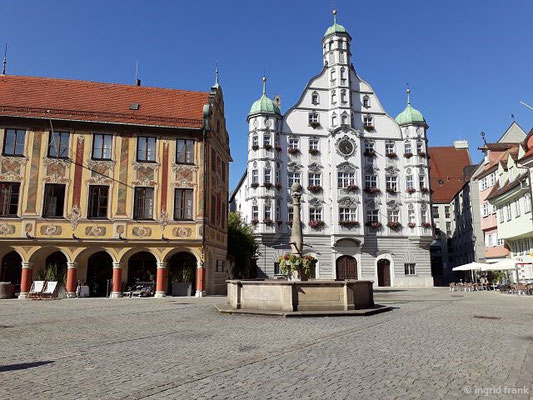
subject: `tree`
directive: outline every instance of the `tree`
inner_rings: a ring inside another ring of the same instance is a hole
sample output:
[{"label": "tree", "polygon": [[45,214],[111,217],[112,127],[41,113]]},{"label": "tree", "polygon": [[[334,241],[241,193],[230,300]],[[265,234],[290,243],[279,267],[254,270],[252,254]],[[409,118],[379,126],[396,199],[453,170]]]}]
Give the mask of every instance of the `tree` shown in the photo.
[{"label": "tree", "polygon": [[234,261],[234,266],[232,276],[236,279],[246,279],[255,278],[256,274],[256,267],[255,261],[259,255],[258,250],[258,246],[253,235],[253,229],[242,220],[239,213],[235,212],[230,212],[228,219],[228,257]]}]

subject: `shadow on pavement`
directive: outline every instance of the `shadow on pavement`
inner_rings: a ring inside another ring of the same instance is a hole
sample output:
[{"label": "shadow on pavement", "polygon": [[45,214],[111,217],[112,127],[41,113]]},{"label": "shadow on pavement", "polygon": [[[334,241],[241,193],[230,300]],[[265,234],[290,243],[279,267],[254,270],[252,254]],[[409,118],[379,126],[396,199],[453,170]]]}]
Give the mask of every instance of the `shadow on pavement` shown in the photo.
[{"label": "shadow on pavement", "polygon": [[37,362],[25,363],[15,364],[0,366],[0,373],[3,372],[13,371],[18,370],[22,370],[37,367],[48,364],[54,363],[54,361],[39,361]]}]

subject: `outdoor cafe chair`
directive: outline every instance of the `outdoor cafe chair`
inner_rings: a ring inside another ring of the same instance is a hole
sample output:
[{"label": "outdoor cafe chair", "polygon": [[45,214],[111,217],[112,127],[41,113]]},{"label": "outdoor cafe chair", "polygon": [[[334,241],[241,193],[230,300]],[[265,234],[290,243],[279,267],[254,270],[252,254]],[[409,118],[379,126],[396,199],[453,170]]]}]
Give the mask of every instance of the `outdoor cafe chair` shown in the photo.
[{"label": "outdoor cafe chair", "polygon": [[28,293],[28,298],[31,299],[40,299],[45,286],[46,281],[34,281],[31,286],[30,290]]},{"label": "outdoor cafe chair", "polygon": [[52,299],[57,297],[57,293],[59,286],[57,281],[47,281],[44,289],[42,292],[41,298],[46,299]]}]

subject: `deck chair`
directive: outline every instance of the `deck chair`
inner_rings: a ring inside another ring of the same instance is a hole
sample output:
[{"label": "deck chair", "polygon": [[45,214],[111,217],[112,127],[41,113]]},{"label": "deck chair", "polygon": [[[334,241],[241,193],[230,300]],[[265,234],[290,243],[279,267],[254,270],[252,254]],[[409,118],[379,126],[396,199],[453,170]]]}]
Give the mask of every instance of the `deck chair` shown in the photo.
[{"label": "deck chair", "polygon": [[58,282],[56,281],[47,281],[44,289],[41,295],[41,298],[46,299],[52,299],[57,297],[57,292],[59,288]]},{"label": "deck chair", "polygon": [[30,290],[28,293],[28,298],[31,299],[40,299],[46,282],[44,281],[33,281]]}]

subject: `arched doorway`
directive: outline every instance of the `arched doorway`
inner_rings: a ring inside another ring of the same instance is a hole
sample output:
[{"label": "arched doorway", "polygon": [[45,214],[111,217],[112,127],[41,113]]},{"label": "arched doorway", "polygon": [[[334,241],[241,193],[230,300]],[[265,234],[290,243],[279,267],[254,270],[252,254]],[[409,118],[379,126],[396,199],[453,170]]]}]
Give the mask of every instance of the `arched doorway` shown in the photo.
[{"label": "arched doorway", "polygon": [[132,255],[128,262],[128,286],[131,286],[138,282],[153,282],[155,286],[155,283],[157,272],[157,261],[155,257],[151,253],[144,251]]},{"label": "arched doorway", "polygon": [[44,264],[42,268],[37,271],[36,276],[36,280],[56,281],[64,286],[66,285],[67,269],[67,259],[65,255],[60,251],[56,251],[47,257]]},{"label": "arched doorway", "polygon": [[15,251],[11,251],[4,256],[1,263],[0,270],[0,282],[10,282],[15,285],[15,291],[20,291],[20,287],[22,271],[22,259],[19,254]]},{"label": "arched doorway", "polygon": [[[103,250],[90,256],[87,262],[87,284],[89,287],[91,297],[103,297],[107,295],[108,291],[108,281],[111,281],[113,273],[113,260],[109,254]],[[109,287],[109,292],[111,291],[111,287]]]},{"label": "arched doorway", "polygon": [[196,275],[197,261],[195,256],[186,252],[181,252],[173,255],[169,260],[167,264],[168,272],[168,277],[167,294],[173,296],[190,296],[194,295],[196,287]]},{"label": "arched doorway", "polygon": [[358,279],[357,274],[357,263],[354,257],[346,255],[339,257],[336,261],[336,272],[337,280]]},{"label": "arched doorway", "polygon": [[386,259],[380,259],[377,263],[378,286],[382,287],[384,286],[386,287],[391,286],[391,282],[390,275],[391,277],[390,265],[390,261]]}]

